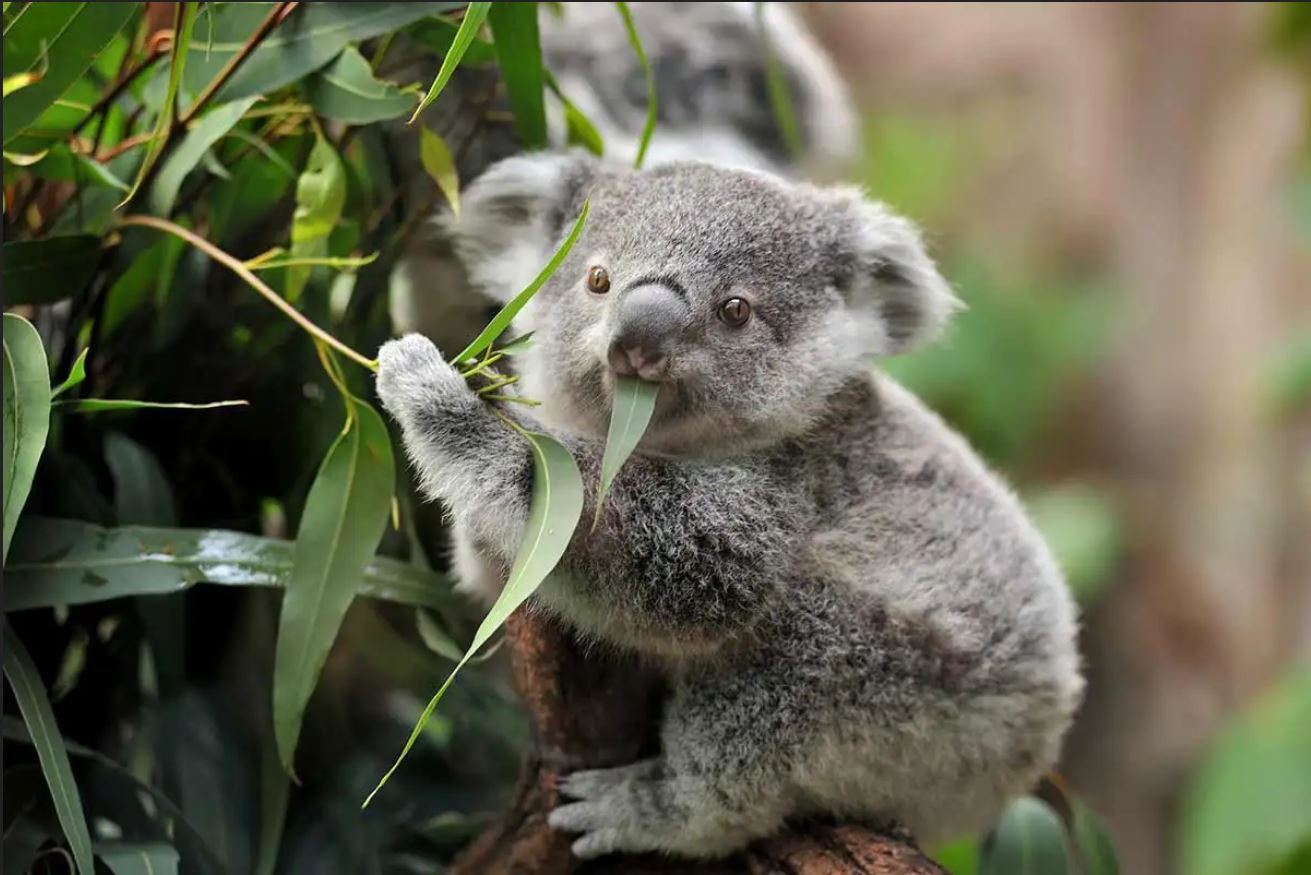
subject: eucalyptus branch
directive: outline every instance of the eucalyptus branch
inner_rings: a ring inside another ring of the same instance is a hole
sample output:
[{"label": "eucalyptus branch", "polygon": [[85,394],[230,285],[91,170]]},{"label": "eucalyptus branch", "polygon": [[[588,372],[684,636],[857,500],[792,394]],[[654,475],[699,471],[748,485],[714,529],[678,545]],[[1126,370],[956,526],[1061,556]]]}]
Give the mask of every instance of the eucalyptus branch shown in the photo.
[{"label": "eucalyptus branch", "polygon": [[364,367],[376,372],[378,368],[378,362],[367,358],[341,342],[308,319],[261,280],[239,259],[192,232],[167,220],[148,215],[129,215],[119,221],[120,226],[145,226],[168,233],[180,238],[233,271],[257,292],[313,337]]},{"label": "eucalyptus branch", "polygon": [[74,136],[80,134],[88,124],[103,112],[107,111],[110,105],[138,78],[154,66],[167,52],[156,48],[141,63],[118,78],[112,86],[93,104],[88,113],[72,132]]},{"label": "eucalyptus branch", "polygon": [[198,115],[214,96],[231,78],[242,64],[280,23],[301,4],[292,1],[278,3],[251,35],[239,51],[234,55],[205,87],[192,105],[179,119],[176,127],[183,128]]}]

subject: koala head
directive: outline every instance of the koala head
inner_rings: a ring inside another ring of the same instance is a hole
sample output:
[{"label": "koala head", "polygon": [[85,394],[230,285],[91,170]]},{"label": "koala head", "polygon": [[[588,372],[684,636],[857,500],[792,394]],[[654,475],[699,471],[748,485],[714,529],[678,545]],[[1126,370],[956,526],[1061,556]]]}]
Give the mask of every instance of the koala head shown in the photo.
[{"label": "koala head", "polygon": [[639,172],[571,152],[522,155],[497,163],[466,190],[460,215],[441,219],[475,287],[496,300],[507,301],[537,274],[571,227],[587,198],[591,209],[583,232],[572,251],[516,321],[516,331],[534,331],[534,344],[516,363],[525,396],[544,402],[540,414],[548,423],[586,434],[605,434],[616,374],[662,383],[645,448],[675,452],[708,446],[775,440],[802,432],[824,414],[834,393],[869,368],[873,358],[902,352],[937,333],[957,302],[925,252],[914,227],[852,189],[819,189],[754,172],[683,161]]}]

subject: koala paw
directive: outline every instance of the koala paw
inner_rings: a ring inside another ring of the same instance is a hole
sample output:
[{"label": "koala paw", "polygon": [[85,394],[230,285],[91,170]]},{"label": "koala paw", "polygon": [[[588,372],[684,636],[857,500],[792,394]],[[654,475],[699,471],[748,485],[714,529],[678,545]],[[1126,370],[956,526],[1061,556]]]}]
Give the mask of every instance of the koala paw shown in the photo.
[{"label": "koala paw", "polygon": [[652,833],[663,827],[661,820],[650,815],[663,806],[654,804],[654,798],[663,792],[658,760],[648,760],[629,766],[576,772],[562,779],[559,786],[562,795],[579,801],[559,805],[549,816],[548,823],[554,829],[579,835],[572,845],[573,854],[580,859],[587,859],[618,851],[640,852],[654,849],[658,837]]},{"label": "koala paw", "polygon": [[414,414],[443,405],[443,401],[473,398],[472,391],[456,368],[446,361],[436,346],[427,338],[418,334],[409,334],[399,339],[386,342],[379,351],[379,368],[376,384],[379,397],[385,409],[403,424],[412,419]]}]

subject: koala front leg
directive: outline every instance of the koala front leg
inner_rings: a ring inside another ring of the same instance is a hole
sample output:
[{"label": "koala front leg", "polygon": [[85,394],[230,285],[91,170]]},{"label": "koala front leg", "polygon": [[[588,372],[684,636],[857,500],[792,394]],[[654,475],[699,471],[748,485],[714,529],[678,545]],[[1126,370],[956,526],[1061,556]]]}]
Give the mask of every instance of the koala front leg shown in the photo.
[{"label": "koala front leg", "polygon": [[711,859],[731,854],[753,841],[777,832],[792,807],[791,761],[793,752],[786,732],[771,732],[763,739],[762,710],[770,708],[749,685],[723,685],[713,682],[679,690],[668,704],[663,731],[663,755],[631,765],[572,773],[561,782],[560,789],[570,800],[553,811],[548,820],[553,829],[580,834],[571,847],[575,855],[583,860],[611,853],[661,852],[688,858]]},{"label": "koala front leg", "polygon": [[526,440],[496,416],[489,404],[480,398],[428,338],[414,334],[384,344],[380,351],[377,390],[384,407],[401,427],[406,451],[418,474],[422,491],[430,498],[441,499],[470,534],[479,540],[505,547],[519,543],[527,518],[533,477],[531,451]]}]

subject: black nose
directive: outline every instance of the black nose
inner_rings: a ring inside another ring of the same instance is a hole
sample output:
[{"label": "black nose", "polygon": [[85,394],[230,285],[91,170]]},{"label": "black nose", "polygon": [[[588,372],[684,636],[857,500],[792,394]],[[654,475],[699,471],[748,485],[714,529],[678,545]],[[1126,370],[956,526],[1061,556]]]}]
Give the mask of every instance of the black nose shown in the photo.
[{"label": "black nose", "polygon": [[686,302],[672,290],[660,284],[648,284],[627,290],[619,301],[613,338],[608,351],[608,362],[615,373],[655,382],[663,379],[668,372],[671,352],[675,341],[685,328],[688,315]]}]

